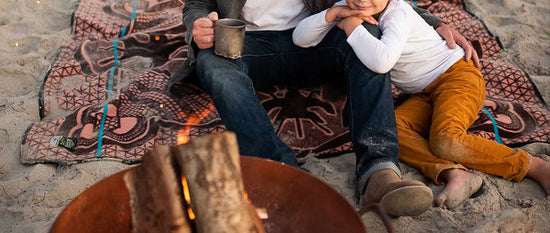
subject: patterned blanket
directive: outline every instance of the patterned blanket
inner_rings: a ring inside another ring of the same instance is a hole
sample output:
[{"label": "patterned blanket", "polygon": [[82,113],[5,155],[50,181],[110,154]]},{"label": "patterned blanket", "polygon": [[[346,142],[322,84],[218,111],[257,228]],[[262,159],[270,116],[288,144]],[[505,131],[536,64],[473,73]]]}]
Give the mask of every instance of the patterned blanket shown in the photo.
[{"label": "patterned blanket", "polygon": [[[186,30],[182,24],[181,16],[184,0],[140,0],[136,6],[135,19],[131,21],[134,4],[131,0],[108,1],[100,0],[82,0],[72,19],[73,23],[72,40],[60,49],[59,55],[44,80],[40,95],[40,110],[42,121],[32,124],[27,131],[23,141],[21,161],[27,165],[41,162],[62,163],[72,163],[102,159],[112,159],[127,163],[139,163],[145,150],[156,145],[183,143],[190,138],[226,130],[209,97],[197,84],[185,83],[180,87],[184,94],[180,97],[171,96],[166,86],[170,76],[186,59],[188,50],[184,38]],[[503,47],[478,18],[467,12],[461,0],[435,1],[425,7],[457,29],[482,49],[482,71],[487,83],[487,99],[484,105],[496,121],[501,139],[506,144],[514,146],[532,142],[550,142],[550,112],[533,83],[525,73],[513,65],[498,59]],[[278,136],[301,156],[311,152],[321,157],[336,155],[352,150],[347,122],[345,105],[346,99],[345,90],[340,87],[327,85],[314,88],[303,89],[288,87],[274,87],[273,92],[259,92],[258,95],[272,120]],[[482,110],[469,132],[491,139],[496,139],[491,117]],[[394,89],[396,104],[406,97],[399,90]],[[120,63],[115,69],[111,69],[116,63]]]}]

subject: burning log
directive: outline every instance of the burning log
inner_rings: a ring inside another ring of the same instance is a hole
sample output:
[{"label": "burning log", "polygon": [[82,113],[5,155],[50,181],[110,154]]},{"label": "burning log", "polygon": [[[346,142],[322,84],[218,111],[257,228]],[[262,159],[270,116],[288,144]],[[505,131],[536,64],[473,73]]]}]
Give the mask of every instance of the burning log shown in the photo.
[{"label": "burning log", "polygon": [[130,195],[130,207],[132,214],[132,228],[134,233],[157,232],[188,233],[192,232],[191,226],[184,210],[184,206],[180,181],[180,172],[175,165],[170,146],[159,146],[152,150],[146,152],[142,163],[133,170],[125,174],[124,178],[126,186]]},{"label": "burning log", "polygon": [[[196,138],[186,144],[174,147],[166,146],[161,146],[146,152],[142,164],[124,175],[124,179],[130,195],[130,207],[132,214],[132,228],[134,233],[151,232],[173,232],[190,233],[194,232],[223,233],[264,233],[265,230],[256,210],[249,202],[245,195],[240,165],[240,157],[235,135],[231,133],[226,133]],[[268,215],[264,209],[262,216]]]},{"label": "burning log", "polygon": [[179,165],[186,179],[191,197],[190,206],[196,215],[195,226],[198,232],[221,233],[237,232],[248,233],[256,232],[261,233],[265,232],[263,225],[256,212],[255,208],[246,200],[240,166],[238,146],[235,135],[232,133],[216,134],[193,139],[189,143],[177,146],[174,151]]}]

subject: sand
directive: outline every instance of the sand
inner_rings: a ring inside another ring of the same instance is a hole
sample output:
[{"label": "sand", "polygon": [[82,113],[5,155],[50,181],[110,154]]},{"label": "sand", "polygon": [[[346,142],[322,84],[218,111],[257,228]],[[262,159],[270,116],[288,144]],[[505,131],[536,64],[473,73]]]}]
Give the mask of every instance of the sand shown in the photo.
[{"label": "sand", "polygon": [[[87,188],[108,176],[128,167],[124,164],[110,161],[91,162],[69,166],[60,166],[49,164],[26,166],[20,163],[20,147],[24,132],[31,123],[39,121],[38,110],[38,95],[41,84],[60,47],[68,42],[70,35],[70,17],[77,4],[77,0],[1,0],[0,5],[0,87],[0,232],[47,232],[57,216],[70,201]],[[498,222],[509,223],[503,232],[518,232],[513,227],[521,227],[539,232],[550,232],[550,201],[539,186],[530,179],[517,183],[476,172],[482,176],[484,183],[480,191],[453,210],[446,210],[434,207],[418,217],[401,217],[392,220],[397,232],[443,232],[488,231],[480,228],[480,224],[486,227]],[[550,2],[546,0],[467,0],[467,6],[475,14],[485,21],[489,29],[501,39],[506,51],[503,57],[523,68],[533,79],[546,100],[550,102]],[[354,154],[346,154],[340,157],[320,160],[312,157],[306,157],[304,167],[330,184],[353,204],[353,178]],[[402,165],[404,178],[423,181],[433,189],[436,196],[444,187],[437,186],[408,165]],[[383,226],[374,213],[367,213],[361,217],[370,232],[383,232]],[[538,143],[523,147],[536,156],[549,160],[550,146]]]}]

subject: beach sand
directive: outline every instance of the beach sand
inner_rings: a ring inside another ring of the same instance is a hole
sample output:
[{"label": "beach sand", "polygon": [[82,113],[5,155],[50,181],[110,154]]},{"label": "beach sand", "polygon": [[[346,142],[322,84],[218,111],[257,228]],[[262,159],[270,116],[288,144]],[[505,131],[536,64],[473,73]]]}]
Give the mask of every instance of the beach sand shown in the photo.
[{"label": "beach sand", "polygon": [[[53,164],[21,165],[20,160],[20,150],[23,134],[30,124],[39,121],[38,108],[39,90],[43,80],[57,54],[59,48],[70,40],[70,18],[78,3],[76,0],[1,0],[0,5],[0,79],[3,83],[0,87],[0,231],[23,233],[48,231],[58,214],[79,194],[95,183],[129,166],[121,163],[108,161],[90,162],[68,166],[58,166]],[[402,217],[391,220],[397,232],[458,232],[471,231],[488,232],[480,226],[489,226],[491,222],[504,227],[500,232],[550,232],[550,200],[536,183],[529,179],[518,183],[504,180],[497,177],[474,172],[481,175],[484,181],[481,191],[453,210],[446,210],[434,207],[418,217]],[[506,50],[503,56],[525,70],[534,80],[546,101],[550,101],[550,0],[467,0],[468,9],[485,21],[490,31],[499,36]],[[327,159],[304,158],[304,167],[342,193],[350,202],[355,203],[353,197],[354,182],[353,178],[354,154],[346,154],[339,157]],[[410,166],[402,165],[403,178],[423,181],[433,189],[436,196],[444,187],[435,185]],[[366,213],[362,218],[369,232],[385,232],[376,214]],[[549,160],[550,146],[538,143],[522,147],[534,155]]]}]

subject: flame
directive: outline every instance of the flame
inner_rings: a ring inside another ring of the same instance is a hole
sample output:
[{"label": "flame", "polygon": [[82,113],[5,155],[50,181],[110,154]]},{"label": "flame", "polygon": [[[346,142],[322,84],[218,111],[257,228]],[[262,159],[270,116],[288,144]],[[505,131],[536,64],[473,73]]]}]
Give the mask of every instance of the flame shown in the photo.
[{"label": "flame", "polygon": [[[184,198],[187,205],[190,205],[191,201],[190,194],[187,181],[186,180],[185,176],[182,176],[181,178],[181,182],[182,182]],[[190,220],[194,220],[195,219],[195,215],[193,211],[189,206],[187,209],[187,210]]]},{"label": "flame", "polygon": [[189,140],[189,136],[191,128],[193,125],[197,125],[199,123],[205,118],[211,114],[213,110],[211,108],[207,108],[198,113],[193,113],[188,116],[188,119],[187,124],[179,129],[177,139],[177,145],[186,144]]},{"label": "flame", "polygon": [[191,208],[187,208],[189,218],[191,219],[189,220],[193,220],[195,219],[195,215]]},{"label": "flame", "polygon": [[244,197],[246,201],[250,204],[252,204],[250,199],[249,198],[247,193],[245,191],[244,193]]},{"label": "flame", "polygon": [[189,190],[188,185],[188,184],[185,177],[183,176],[182,175],[181,182],[182,182],[184,198],[187,204],[189,204],[191,203]]}]

